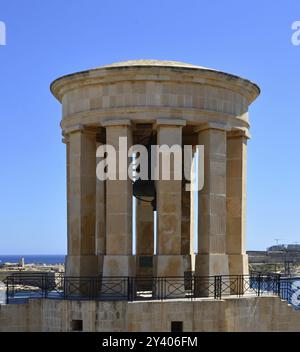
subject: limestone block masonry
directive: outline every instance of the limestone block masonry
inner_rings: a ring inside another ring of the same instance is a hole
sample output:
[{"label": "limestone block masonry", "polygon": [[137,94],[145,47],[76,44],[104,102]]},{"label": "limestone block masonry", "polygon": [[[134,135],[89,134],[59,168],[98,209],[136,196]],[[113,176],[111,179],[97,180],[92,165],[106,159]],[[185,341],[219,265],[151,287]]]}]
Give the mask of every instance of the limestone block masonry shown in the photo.
[{"label": "limestone block masonry", "polygon": [[232,332],[261,331],[300,331],[300,324],[299,311],[295,310],[285,302],[281,301],[279,297],[252,297],[230,298],[223,300],[210,300],[206,299],[194,301],[172,300],[167,301],[129,302],[122,301],[116,302],[76,301],[70,301],[42,299],[31,299],[28,304],[0,305],[0,332],[8,331],[25,332],[44,331],[59,332],[72,331],[72,320],[82,320],[82,330],[88,332],[171,332],[171,321],[183,321],[183,332],[197,332],[228,331]]},{"label": "limestone block masonry", "polygon": [[[51,91],[62,105],[62,115],[61,126],[67,151],[67,167],[68,253],[66,260],[66,274],[72,276],[133,276],[137,275],[172,276],[183,276],[185,271],[193,269],[199,275],[248,274],[247,256],[245,252],[246,152],[249,130],[248,107],[261,92],[254,83],[234,75],[203,67],[174,61],[136,60],[117,63],[68,75],[55,80],[51,86]],[[191,225],[195,223],[192,201],[194,195],[186,194],[183,182],[174,180],[156,180],[155,185],[156,190],[157,230],[156,248],[154,248],[154,210],[138,201],[136,212],[138,218],[133,222],[132,194],[132,181],[122,180],[99,181],[96,177],[96,147],[101,144],[117,145],[118,137],[127,137],[129,144],[141,144],[146,146],[153,136],[157,144],[205,145],[205,171],[204,187],[198,194],[198,248],[194,254],[194,231]],[[137,223],[137,253],[132,252],[132,223]]]}]

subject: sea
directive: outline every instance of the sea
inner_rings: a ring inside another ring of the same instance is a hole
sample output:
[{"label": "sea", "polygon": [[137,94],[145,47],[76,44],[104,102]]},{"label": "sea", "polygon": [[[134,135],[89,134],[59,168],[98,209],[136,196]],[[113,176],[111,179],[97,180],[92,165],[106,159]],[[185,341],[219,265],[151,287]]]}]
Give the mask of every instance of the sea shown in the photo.
[{"label": "sea", "polygon": [[[14,255],[1,255],[0,253],[0,265],[6,263],[19,263],[20,259],[24,258],[25,265],[26,264],[49,264],[47,265],[63,264],[65,260],[65,255],[28,255],[24,254]],[[0,282],[0,305],[5,303],[6,297],[6,288],[4,284],[5,283]]]},{"label": "sea", "polygon": [[1,255],[0,253],[0,264],[7,263],[19,263],[20,259],[24,258],[25,265],[26,264],[53,264],[51,265],[59,264],[63,264],[65,260],[65,255],[25,255],[27,254],[21,255],[23,254],[17,255]]}]

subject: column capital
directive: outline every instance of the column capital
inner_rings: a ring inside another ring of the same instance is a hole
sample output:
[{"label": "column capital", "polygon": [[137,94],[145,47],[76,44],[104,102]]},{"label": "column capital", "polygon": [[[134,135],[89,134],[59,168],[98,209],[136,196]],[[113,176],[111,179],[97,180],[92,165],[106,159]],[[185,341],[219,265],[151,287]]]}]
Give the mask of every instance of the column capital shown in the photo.
[{"label": "column capital", "polygon": [[63,131],[63,136],[66,138],[69,134],[79,132],[87,133],[96,134],[96,131],[97,132],[95,127],[83,125],[84,124],[77,124],[70,126],[66,127]]},{"label": "column capital", "polygon": [[129,119],[110,119],[102,122],[102,126],[105,127],[122,126],[131,126],[131,120]]},{"label": "column capital", "polygon": [[213,121],[211,122],[207,122],[197,126],[194,128],[194,132],[199,132],[210,129],[226,131],[230,130],[227,123],[216,121],[218,122]]},{"label": "column capital", "polygon": [[251,135],[248,129],[236,128],[229,131],[228,132],[228,138],[237,138],[242,137],[246,139],[250,139],[251,137]]},{"label": "column capital", "polygon": [[186,120],[180,119],[165,118],[161,118],[156,120],[156,126],[175,126],[182,127],[186,125]]}]

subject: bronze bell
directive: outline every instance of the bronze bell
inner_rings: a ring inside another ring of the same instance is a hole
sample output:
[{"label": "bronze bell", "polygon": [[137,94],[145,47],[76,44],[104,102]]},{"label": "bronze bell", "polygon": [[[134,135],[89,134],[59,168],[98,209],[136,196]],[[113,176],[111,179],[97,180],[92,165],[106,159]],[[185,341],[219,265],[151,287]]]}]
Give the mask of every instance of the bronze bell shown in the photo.
[{"label": "bronze bell", "polygon": [[151,145],[156,143],[156,139],[152,133],[150,140],[146,147],[147,147],[148,155],[148,180],[137,179],[133,184],[133,195],[138,199],[142,201],[146,201],[148,202],[150,200],[143,199],[143,197],[152,198],[151,203],[152,206],[154,211],[156,210],[156,193],[155,184],[154,180],[151,180]]}]

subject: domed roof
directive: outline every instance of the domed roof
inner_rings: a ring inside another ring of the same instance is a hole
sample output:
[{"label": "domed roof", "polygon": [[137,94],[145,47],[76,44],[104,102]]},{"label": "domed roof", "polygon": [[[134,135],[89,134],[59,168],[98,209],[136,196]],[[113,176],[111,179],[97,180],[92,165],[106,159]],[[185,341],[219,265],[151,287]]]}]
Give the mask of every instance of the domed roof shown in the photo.
[{"label": "domed roof", "polygon": [[[50,88],[54,96],[61,101],[63,95],[67,90],[72,88],[74,85],[78,87],[81,84],[91,84],[92,80],[94,82],[98,81],[102,83],[105,76],[109,81],[109,76],[113,73],[112,77],[117,71],[123,72],[123,70],[128,69],[128,71],[135,71],[134,68],[138,70],[144,68],[148,71],[146,68],[164,68],[174,70],[172,71],[189,70],[193,74],[202,74],[211,76],[212,74],[214,83],[219,81],[228,82],[232,85],[238,86],[245,91],[245,94],[250,94],[249,104],[253,101],[260,92],[259,87],[255,84],[248,80],[232,74],[217,70],[205,67],[182,62],[165,60],[145,59],[140,59],[136,60],[131,60],[118,62],[98,67],[83,71],[77,72],[63,76],[53,81]],[[149,74],[152,74],[152,70],[149,69]]]},{"label": "domed roof", "polygon": [[210,69],[205,67],[194,65],[188,63],[173,61],[164,60],[144,59],[140,59],[138,60],[131,60],[113,63],[112,64],[106,65],[99,67],[100,68],[109,68],[120,67],[141,66],[155,66],[174,67],[190,68],[197,69],[201,69],[212,70]]}]

